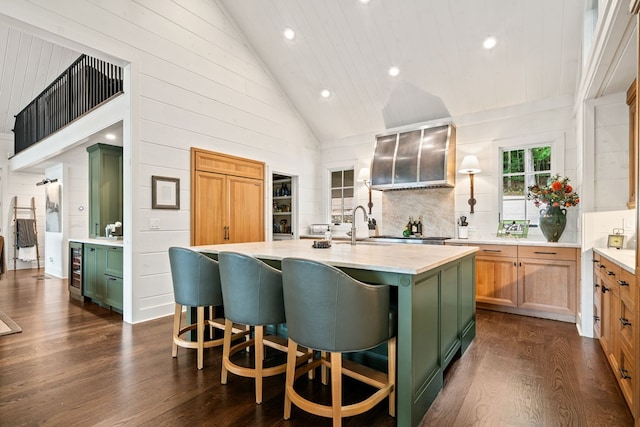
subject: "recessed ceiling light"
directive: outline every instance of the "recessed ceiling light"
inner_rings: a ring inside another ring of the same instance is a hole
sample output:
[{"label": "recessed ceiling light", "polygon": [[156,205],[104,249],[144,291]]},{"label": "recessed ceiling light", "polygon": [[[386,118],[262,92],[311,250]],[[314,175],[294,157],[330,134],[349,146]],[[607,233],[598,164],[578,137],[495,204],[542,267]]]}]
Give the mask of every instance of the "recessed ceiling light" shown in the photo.
[{"label": "recessed ceiling light", "polygon": [[295,31],[291,28],[288,27],[284,29],[284,37],[289,40],[291,40],[295,39],[296,33],[295,35]]},{"label": "recessed ceiling light", "polygon": [[496,37],[492,36],[489,36],[485,38],[483,42],[483,47],[488,50],[493,48],[496,46],[497,42],[497,41]]},{"label": "recessed ceiling light", "polygon": [[105,135],[105,138],[109,140],[115,140],[116,138],[117,137],[113,134],[109,133]]},{"label": "recessed ceiling light", "polygon": [[400,71],[398,67],[394,66],[393,66],[389,68],[388,73],[390,76],[394,76],[394,77],[398,75]]},{"label": "recessed ceiling light", "polygon": [[321,91],[321,95],[323,98],[327,98],[331,96],[331,94],[330,90],[326,89],[324,89]]},{"label": "recessed ceiling light", "polygon": [[362,3],[365,4],[369,3],[370,0],[358,0]]}]

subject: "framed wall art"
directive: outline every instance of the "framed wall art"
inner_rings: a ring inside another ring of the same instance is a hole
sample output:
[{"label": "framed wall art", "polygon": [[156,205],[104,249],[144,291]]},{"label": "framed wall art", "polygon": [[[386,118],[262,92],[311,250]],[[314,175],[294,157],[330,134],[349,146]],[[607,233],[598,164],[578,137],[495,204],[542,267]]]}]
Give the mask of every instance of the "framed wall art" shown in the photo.
[{"label": "framed wall art", "polygon": [[180,210],[180,182],[179,178],[174,178],[158,176],[152,176],[152,209],[173,209]]}]

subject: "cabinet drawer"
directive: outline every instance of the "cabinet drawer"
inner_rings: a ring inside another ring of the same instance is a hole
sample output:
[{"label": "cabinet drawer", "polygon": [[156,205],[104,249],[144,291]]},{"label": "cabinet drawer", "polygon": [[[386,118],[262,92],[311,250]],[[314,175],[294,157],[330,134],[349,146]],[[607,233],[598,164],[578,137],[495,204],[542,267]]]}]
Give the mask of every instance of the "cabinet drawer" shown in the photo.
[{"label": "cabinet drawer", "polygon": [[480,248],[476,256],[491,257],[517,257],[518,251],[518,247],[509,245],[476,245]]},{"label": "cabinet drawer", "polygon": [[615,374],[626,401],[630,408],[633,408],[634,402],[634,390],[636,390],[636,382],[638,381],[636,369],[635,359],[629,351],[623,346],[620,349],[620,362],[618,370]]},{"label": "cabinet drawer", "polygon": [[636,319],[635,312],[632,307],[630,307],[624,299],[620,299],[620,309],[618,321],[619,335],[621,340],[628,348],[633,349],[633,344],[635,329],[638,327],[635,325]]},{"label": "cabinet drawer", "polygon": [[635,311],[637,304],[637,284],[635,275],[631,273],[624,269],[620,269],[620,274],[618,278],[617,277],[617,282],[620,287],[620,296],[621,300],[624,300],[631,310]]},{"label": "cabinet drawer", "polygon": [[602,278],[607,284],[608,287],[614,287],[617,293],[619,286],[618,280],[621,278],[621,273],[622,269],[617,265],[612,262],[602,258],[600,268],[600,274]]},{"label": "cabinet drawer", "polygon": [[105,247],[105,273],[116,277],[123,278],[123,249],[120,247]]},{"label": "cabinet drawer", "polygon": [[577,259],[577,250],[574,248],[549,247],[543,246],[518,246],[518,258],[533,258],[559,260],[574,261]]}]

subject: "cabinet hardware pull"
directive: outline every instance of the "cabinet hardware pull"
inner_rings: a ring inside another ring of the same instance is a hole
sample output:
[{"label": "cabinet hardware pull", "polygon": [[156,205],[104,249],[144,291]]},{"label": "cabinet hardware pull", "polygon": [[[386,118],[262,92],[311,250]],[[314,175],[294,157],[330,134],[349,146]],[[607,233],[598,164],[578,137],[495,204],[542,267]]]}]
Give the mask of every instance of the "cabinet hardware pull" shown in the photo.
[{"label": "cabinet hardware pull", "polygon": [[605,268],[606,268],[605,265],[601,264],[600,264],[599,268],[602,268],[600,269]]},{"label": "cabinet hardware pull", "polygon": [[620,317],[619,319],[624,328],[624,326],[631,326],[631,322],[627,319],[623,317]]},{"label": "cabinet hardware pull", "polygon": [[602,288],[602,293],[605,293],[611,289],[607,288],[603,283]]},{"label": "cabinet hardware pull", "polygon": [[522,267],[522,262],[519,262],[518,266],[521,267]]},{"label": "cabinet hardware pull", "polygon": [[513,263],[514,268],[515,267],[517,266],[517,265],[515,261]]},{"label": "cabinet hardware pull", "polygon": [[599,261],[595,259],[592,259],[593,264],[594,263],[597,263]]},{"label": "cabinet hardware pull", "polygon": [[619,368],[619,371],[622,379],[631,379],[631,376],[628,375],[628,370],[621,368]]},{"label": "cabinet hardware pull", "polygon": [[557,253],[555,252],[536,251],[534,251],[535,254],[552,255],[557,255]]},{"label": "cabinet hardware pull", "polygon": [[600,321],[600,317],[596,315],[592,316],[594,317],[594,321],[596,322]]},{"label": "cabinet hardware pull", "polygon": [[628,282],[621,280],[617,280],[617,283],[621,286],[627,286],[627,287],[629,286]]},{"label": "cabinet hardware pull", "polygon": [[601,286],[597,283],[595,283],[594,286],[594,288],[598,288]]},{"label": "cabinet hardware pull", "polygon": [[606,274],[610,276],[615,276],[615,273],[612,271],[606,271]]},{"label": "cabinet hardware pull", "polygon": [[492,249],[484,249],[481,251],[485,252],[489,252],[498,253],[502,252],[502,250]]}]

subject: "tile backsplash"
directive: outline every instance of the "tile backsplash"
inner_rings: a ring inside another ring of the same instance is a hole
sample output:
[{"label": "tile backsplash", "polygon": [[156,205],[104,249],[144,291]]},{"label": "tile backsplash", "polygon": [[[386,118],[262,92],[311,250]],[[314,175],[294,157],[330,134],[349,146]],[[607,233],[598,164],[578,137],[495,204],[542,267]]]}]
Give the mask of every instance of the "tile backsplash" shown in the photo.
[{"label": "tile backsplash", "polygon": [[456,237],[455,232],[455,188],[430,188],[428,189],[421,189],[386,191],[382,193],[382,212],[383,220],[380,234],[389,235],[401,235],[410,215],[415,219],[422,215],[423,219],[423,236],[430,236]]}]

